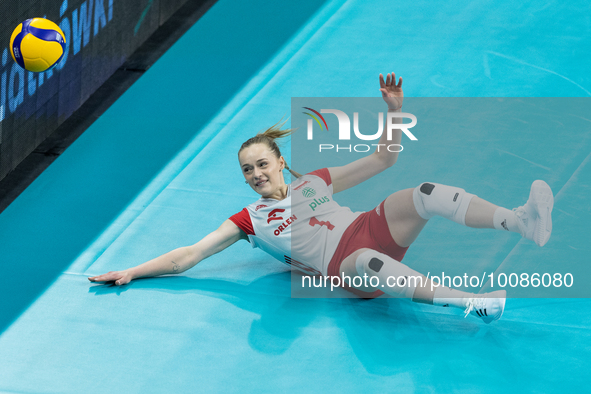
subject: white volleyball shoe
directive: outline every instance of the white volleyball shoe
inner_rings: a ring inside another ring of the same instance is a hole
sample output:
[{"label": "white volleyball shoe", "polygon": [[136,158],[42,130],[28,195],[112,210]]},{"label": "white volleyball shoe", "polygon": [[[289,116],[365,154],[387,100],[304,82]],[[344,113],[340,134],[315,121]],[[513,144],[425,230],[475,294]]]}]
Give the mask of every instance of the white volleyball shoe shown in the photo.
[{"label": "white volleyball shoe", "polygon": [[553,194],[549,185],[545,182],[541,180],[535,180],[531,186],[529,198],[524,206],[513,209],[517,219],[518,226],[523,237],[533,241],[540,247],[545,245],[548,241],[551,235],[552,229],[552,220],[551,213],[553,208],[554,200]]},{"label": "white volleyball shoe", "polygon": [[466,304],[465,317],[469,314],[471,314],[482,319],[487,324],[497,320],[501,317],[504,311],[506,296],[506,290],[500,290],[494,292],[475,295],[475,297],[468,298]]}]

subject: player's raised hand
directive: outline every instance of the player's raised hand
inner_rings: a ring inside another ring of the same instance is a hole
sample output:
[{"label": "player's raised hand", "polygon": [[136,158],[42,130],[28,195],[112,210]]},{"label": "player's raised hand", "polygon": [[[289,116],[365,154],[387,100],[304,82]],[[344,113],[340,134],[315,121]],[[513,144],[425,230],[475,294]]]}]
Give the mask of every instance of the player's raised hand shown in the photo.
[{"label": "player's raised hand", "polygon": [[387,104],[389,109],[394,110],[398,109],[402,107],[403,97],[404,97],[402,87],[402,77],[397,84],[396,81],[395,73],[392,72],[391,74],[387,74],[385,82],[383,76],[380,72],[379,78],[380,86],[380,90],[382,94],[383,99]]},{"label": "player's raised hand", "polygon": [[131,274],[126,270],[122,271],[111,271],[105,274],[87,278],[92,282],[113,282],[117,285],[124,285],[130,282],[133,278]]}]

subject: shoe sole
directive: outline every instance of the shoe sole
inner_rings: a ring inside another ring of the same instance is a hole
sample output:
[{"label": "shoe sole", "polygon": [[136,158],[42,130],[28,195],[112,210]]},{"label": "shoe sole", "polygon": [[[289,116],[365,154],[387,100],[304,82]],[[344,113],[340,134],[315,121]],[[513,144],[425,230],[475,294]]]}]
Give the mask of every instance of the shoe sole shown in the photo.
[{"label": "shoe sole", "polygon": [[548,184],[540,179],[533,182],[530,193],[530,199],[534,208],[538,216],[538,220],[534,233],[533,239],[535,243],[541,247],[547,243],[551,235],[552,229],[552,222],[551,213],[553,208],[554,200],[552,191]]}]

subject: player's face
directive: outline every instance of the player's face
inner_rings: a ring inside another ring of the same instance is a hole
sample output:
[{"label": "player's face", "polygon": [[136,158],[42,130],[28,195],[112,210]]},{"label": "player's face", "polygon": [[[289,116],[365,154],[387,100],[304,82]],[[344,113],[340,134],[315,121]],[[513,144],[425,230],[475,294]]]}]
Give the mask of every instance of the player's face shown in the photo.
[{"label": "player's face", "polygon": [[265,144],[253,144],[247,148],[243,149],[239,157],[241,169],[245,178],[253,189],[262,196],[270,196],[282,188],[285,184],[282,174],[284,167],[284,161],[282,157],[278,159],[274,155]]}]

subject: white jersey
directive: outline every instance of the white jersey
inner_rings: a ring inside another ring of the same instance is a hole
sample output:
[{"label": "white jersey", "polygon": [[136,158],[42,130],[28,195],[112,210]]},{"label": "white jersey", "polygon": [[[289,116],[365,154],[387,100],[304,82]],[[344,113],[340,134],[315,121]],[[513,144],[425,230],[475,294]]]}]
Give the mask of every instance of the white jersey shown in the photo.
[{"label": "white jersey", "polygon": [[339,206],[333,199],[333,189],[329,171],[325,168],[302,176],[288,186],[287,197],[283,200],[261,198],[230,218],[236,225],[246,233],[253,247],[258,247],[282,262],[308,274],[317,275],[327,275],[328,265],[345,230],[362,212],[353,213],[349,208]]}]

